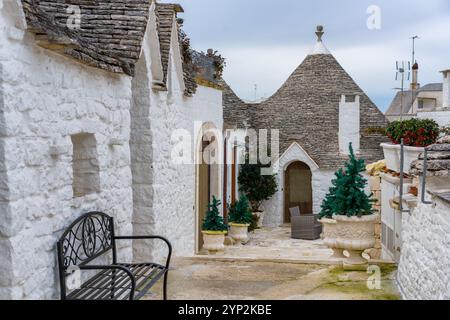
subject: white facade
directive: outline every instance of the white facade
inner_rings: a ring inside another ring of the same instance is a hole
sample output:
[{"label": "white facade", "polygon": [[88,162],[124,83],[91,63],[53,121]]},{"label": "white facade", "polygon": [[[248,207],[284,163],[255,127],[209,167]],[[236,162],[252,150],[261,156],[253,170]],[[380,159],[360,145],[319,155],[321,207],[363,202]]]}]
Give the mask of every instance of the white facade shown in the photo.
[{"label": "white facade", "polygon": [[[100,209],[115,217],[118,234],[132,234],[131,216],[132,212],[132,202],[129,140],[130,124],[131,77],[115,75],[79,64],[74,61],[35,46],[33,35],[17,27],[25,25],[18,2],[8,1],[0,12],[0,77],[1,85],[0,136],[0,266],[0,298],[25,299],[55,298],[57,294],[56,256],[55,245],[64,228],[84,212]],[[97,156],[99,183],[99,191],[75,198],[73,190],[74,171],[72,158],[76,147],[71,141],[74,136],[81,133],[90,134],[95,140],[94,151]],[[131,248],[122,248],[120,256],[131,259]],[[123,141],[123,145],[111,145],[113,139]]]},{"label": "white facade", "polygon": [[313,211],[314,215],[320,213],[322,203],[331,186],[331,182],[334,177],[334,172],[329,170],[321,170],[318,166],[298,143],[293,143],[280,158],[277,167],[278,169],[276,177],[278,188],[277,192],[269,201],[265,201],[263,205],[265,210],[264,225],[270,227],[276,227],[282,225],[284,222],[284,182],[285,172],[291,163],[299,161],[307,164],[311,170],[312,174]]},{"label": "white facade", "polygon": [[[102,211],[114,217],[117,235],[143,235],[156,234],[165,236],[172,242],[175,256],[187,256],[195,254],[197,220],[196,195],[196,169],[193,162],[181,165],[172,161],[172,151],[177,142],[171,139],[175,130],[183,129],[195,136],[195,122],[208,123],[222,131],[223,122],[221,90],[200,86],[193,97],[185,97],[182,65],[176,27],[173,35],[169,63],[167,91],[152,90],[161,80],[161,65],[157,35],[153,24],[148,28],[134,78],[111,73],[87,66],[37,46],[32,33],[27,32],[20,1],[0,2],[0,237],[0,299],[49,299],[58,297],[59,288],[56,261],[56,242],[66,227],[82,214],[91,211]],[[159,259],[166,249],[152,243],[125,243],[119,243],[119,259],[126,261],[154,258]],[[84,173],[76,174],[90,163],[95,174],[86,181],[77,180]],[[217,167],[217,188],[214,194],[221,198],[222,168]],[[195,158],[196,151],[193,137],[191,144],[190,157]],[[153,12],[149,24],[154,23]]]}]

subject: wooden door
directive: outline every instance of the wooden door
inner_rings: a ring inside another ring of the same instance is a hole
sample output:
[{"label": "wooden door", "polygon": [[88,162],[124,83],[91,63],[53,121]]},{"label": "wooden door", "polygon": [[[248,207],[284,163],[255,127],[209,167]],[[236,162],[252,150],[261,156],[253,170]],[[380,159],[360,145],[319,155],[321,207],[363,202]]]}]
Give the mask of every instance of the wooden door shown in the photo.
[{"label": "wooden door", "polygon": [[[201,164],[198,165],[198,245],[198,250],[201,250],[203,246],[203,239],[202,228],[203,222],[205,218],[209,203],[211,199],[211,165],[203,162],[206,162],[201,160]],[[203,150],[210,144],[208,143],[203,143]]]},{"label": "wooden door", "polygon": [[285,184],[284,188],[285,200],[285,208],[284,219],[285,223],[290,223],[290,214],[289,209],[295,207],[300,207],[301,214],[313,214],[312,185],[312,174],[310,169],[304,162],[295,162],[288,167],[285,173]]}]

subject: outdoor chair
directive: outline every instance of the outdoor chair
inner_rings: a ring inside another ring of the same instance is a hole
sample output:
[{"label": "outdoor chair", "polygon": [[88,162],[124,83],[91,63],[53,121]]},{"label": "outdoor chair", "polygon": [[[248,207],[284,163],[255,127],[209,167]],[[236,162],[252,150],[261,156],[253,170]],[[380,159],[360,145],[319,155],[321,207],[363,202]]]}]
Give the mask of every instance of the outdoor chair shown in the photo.
[{"label": "outdoor chair", "polygon": [[[57,249],[61,295],[61,300],[139,300],[156,284],[158,280],[164,277],[163,290],[163,298],[167,301],[167,279],[172,250],[170,242],[161,236],[143,236],[125,237],[115,236],[113,218],[101,212],[91,212],[80,217],[67,228],[57,244]],[[168,253],[165,265],[154,263],[144,262],[136,264],[117,262],[117,247],[116,242],[131,240],[159,240],[165,242],[168,248]],[[112,263],[99,265],[98,259],[103,262],[111,259]],[[87,272],[82,278],[81,271]],[[90,263],[95,261],[95,265]]]},{"label": "outdoor chair", "polygon": [[299,207],[289,209],[291,216],[291,236],[293,239],[310,240],[315,240],[320,239],[322,231],[322,224],[318,220],[316,216],[312,214],[308,214],[302,215]]}]

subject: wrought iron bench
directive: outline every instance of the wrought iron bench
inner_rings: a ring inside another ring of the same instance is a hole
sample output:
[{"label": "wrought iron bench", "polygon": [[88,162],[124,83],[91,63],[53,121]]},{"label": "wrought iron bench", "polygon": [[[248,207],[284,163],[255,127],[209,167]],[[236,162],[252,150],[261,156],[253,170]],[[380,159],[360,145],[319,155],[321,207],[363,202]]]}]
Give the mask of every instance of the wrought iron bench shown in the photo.
[{"label": "wrought iron bench", "polygon": [[[167,301],[167,280],[172,250],[171,243],[165,238],[158,236],[143,236],[125,237],[115,236],[113,218],[101,212],[91,212],[82,216],[70,225],[57,243],[57,249],[61,294],[61,300],[140,300],[163,276],[163,298]],[[143,263],[135,264],[118,262],[116,242],[128,240],[147,240],[147,239],[164,241],[169,249],[165,265],[153,263]],[[99,265],[89,264],[99,259],[112,261],[112,265]],[[83,283],[81,273],[92,273]],[[72,279],[75,283],[75,288],[70,288],[67,285]]]}]

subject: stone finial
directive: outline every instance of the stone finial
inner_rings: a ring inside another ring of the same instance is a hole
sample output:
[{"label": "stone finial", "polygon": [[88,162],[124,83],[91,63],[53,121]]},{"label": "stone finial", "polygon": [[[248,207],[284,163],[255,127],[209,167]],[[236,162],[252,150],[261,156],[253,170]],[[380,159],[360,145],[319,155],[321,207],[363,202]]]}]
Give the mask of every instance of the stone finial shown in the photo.
[{"label": "stone finial", "polygon": [[318,25],[316,28],[316,34],[318,38],[318,42],[322,42],[322,38],[324,34],[324,27],[322,25]]}]

